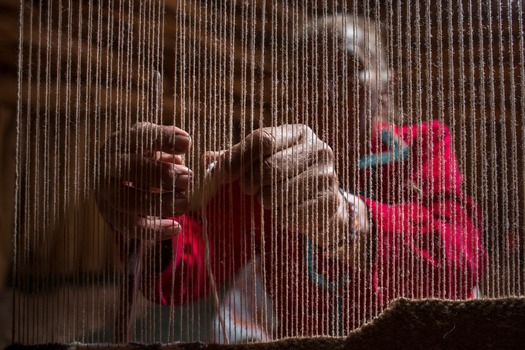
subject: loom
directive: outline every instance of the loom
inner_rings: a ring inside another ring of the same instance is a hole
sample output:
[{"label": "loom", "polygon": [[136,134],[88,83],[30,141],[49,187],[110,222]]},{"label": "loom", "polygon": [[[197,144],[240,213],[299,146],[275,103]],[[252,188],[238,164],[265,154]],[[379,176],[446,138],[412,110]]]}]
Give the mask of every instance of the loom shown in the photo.
[{"label": "loom", "polygon": [[[525,171],[523,146],[525,142],[525,8],[523,0],[302,1],[74,0],[23,1],[6,4],[19,18],[18,84],[16,126],[16,171],[13,231],[11,349],[47,344],[58,348],[95,346],[113,348],[139,343],[179,348],[221,344],[314,348],[342,346],[361,348],[426,346],[435,348],[486,346],[518,349],[524,335],[525,251]],[[320,189],[330,188],[331,177],[316,177],[305,185],[291,181],[302,174],[300,159],[305,153],[310,165],[326,162],[337,172],[337,197],[352,207],[345,215],[359,218],[361,208],[352,206],[357,197],[367,202],[367,235],[358,232],[364,223],[351,219],[347,227],[332,220],[333,204]],[[130,228],[127,218],[111,225],[103,214],[128,205],[136,209],[135,218],[154,224],[184,214],[181,232],[169,240],[156,240],[154,230]],[[165,175],[150,164],[185,164],[192,172],[188,191],[144,188],[140,199],[132,197],[139,184],[119,180],[129,176],[166,185]],[[156,158],[174,140],[163,136],[172,125],[191,134],[191,149],[164,162]],[[266,147],[258,129],[274,127],[273,142],[287,144],[278,150]],[[264,161],[283,149],[291,154],[277,166]],[[259,189],[239,199],[234,185]],[[188,209],[181,213],[174,203],[188,197]],[[299,128],[279,129],[284,124],[309,126],[312,133]],[[284,172],[290,176],[284,183],[272,180]],[[254,158],[256,165],[250,173],[231,169],[248,169]],[[141,122],[164,126],[140,129]],[[380,115],[383,127],[378,131],[374,119]],[[307,210],[302,198],[312,192]],[[113,186],[125,186],[126,190],[113,193]],[[300,144],[313,137],[317,145]],[[202,156],[216,151],[211,162]],[[325,142],[334,153],[326,157]],[[242,236],[227,235],[239,228]]]}]

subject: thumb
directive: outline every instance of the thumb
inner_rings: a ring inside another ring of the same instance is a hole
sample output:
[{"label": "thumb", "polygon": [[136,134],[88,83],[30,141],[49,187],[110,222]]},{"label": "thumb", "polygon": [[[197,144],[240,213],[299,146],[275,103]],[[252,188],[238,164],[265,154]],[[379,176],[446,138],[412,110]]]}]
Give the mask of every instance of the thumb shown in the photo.
[{"label": "thumb", "polygon": [[194,200],[190,204],[190,211],[197,211],[204,207],[210,202],[217,192],[220,187],[223,183],[217,176],[218,168],[217,164],[222,156],[226,151],[222,150],[220,151],[208,151],[203,153],[201,157],[201,163],[203,166],[205,171],[203,181],[200,187],[194,196]]},{"label": "thumb", "polygon": [[210,171],[209,167],[210,167],[212,163],[216,162],[226,151],[227,150],[223,150],[219,151],[208,151],[203,154],[202,160],[203,164],[206,168],[207,171]]}]

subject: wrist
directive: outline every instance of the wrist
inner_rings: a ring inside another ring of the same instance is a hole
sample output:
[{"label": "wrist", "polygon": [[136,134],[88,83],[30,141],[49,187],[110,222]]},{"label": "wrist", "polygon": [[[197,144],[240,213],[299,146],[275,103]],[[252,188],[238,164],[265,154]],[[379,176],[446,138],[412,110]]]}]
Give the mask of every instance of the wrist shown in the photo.
[{"label": "wrist", "polygon": [[339,219],[339,228],[336,233],[335,243],[325,250],[326,256],[340,256],[353,257],[357,248],[361,245],[359,241],[365,240],[370,230],[370,225],[367,206],[363,200],[357,196],[339,189],[340,203],[340,210],[338,215]]},{"label": "wrist", "polygon": [[346,205],[349,211],[350,221],[354,223],[359,235],[363,234],[367,234],[370,230],[371,225],[370,223],[367,205],[361,198],[350,193],[340,189],[340,193],[343,198]]}]

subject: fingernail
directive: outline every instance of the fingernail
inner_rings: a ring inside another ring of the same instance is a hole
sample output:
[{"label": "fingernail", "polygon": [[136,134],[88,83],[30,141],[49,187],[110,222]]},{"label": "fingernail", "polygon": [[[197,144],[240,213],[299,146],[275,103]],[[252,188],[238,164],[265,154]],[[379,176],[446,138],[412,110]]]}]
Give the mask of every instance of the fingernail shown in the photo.
[{"label": "fingernail", "polygon": [[191,144],[191,137],[189,136],[177,135],[176,138],[175,143],[178,150],[186,150],[190,148]]},{"label": "fingernail", "polygon": [[175,186],[177,190],[181,190],[184,191],[188,189],[191,181],[191,176],[189,175],[178,175],[176,179]]},{"label": "fingernail", "polygon": [[172,224],[164,226],[163,224],[163,226],[161,240],[169,239],[175,236],[179,233],[180,233],[180,227],[174,223]]},{"label": "fingernail", "polygon": [[178,226],[177,221],[173,220],[170,221],[169,219],[165,219],[160,223],[163,229],[167,228],[171,228],[176,226],[177,224]]},{"label": "fingernail", "polygon": [[174,168],[175,172],[181,175],[187,175],[192,174],[192,173],[191,169],[184,165],[174,165]]},{"label": "fingernail", "polygon": [[180,129],[179,128],[176,132],[176,135],[179,136],[190,137],[189,133],[184,130]]}]

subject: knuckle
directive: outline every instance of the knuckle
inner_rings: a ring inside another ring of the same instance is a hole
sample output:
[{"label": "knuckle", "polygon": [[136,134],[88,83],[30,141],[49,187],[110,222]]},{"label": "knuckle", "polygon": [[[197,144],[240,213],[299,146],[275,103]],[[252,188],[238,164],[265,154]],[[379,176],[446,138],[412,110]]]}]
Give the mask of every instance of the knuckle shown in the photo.
[{"label": "knuckle", "polygon": [[179,174],[174,164],[165,164],[159,163],[156,165],[161,167],[162,174],[161,183],[162,187],[170,186],[174,185],[176,179]]},{"label": "knuckle", "polygon": [[294,125],[294,132],[298,133],[300,139],[305,140],[311,140],[316,138],[316,136],[314,132],[308,125],[304,124],[296,124],[298,125]]},{"label": "knuckle", "polygon": [[261,129],[259,129],[255,131],[252,135],[253,135],[253,142],[261,147],[263,151],[268,152],[269,152],[273,149],[275,142],[275,137],[271,132],[271,131],[265,128]]},{"label": "knuckle", "polygon": [[280,181],[285,178],[288,178],[293,172],[296,168],[290,166],[278,161],[273,157],[267,157],[262,162],[262,171],[263,172],[259,171],[260,174],[263,174],[266,179],[265,183]]},{"label": "knuckle", "polygon": [[274,168],[274,163],[272,158],[270,157],[268,157],[264,159],[262,163],[262,169],[263,173],[268,174],[272,174],[272,172]]},{"label": "knuckle", "polygon": [[307,125],[303,124],[300,124],[300,127],[304,135],[310,137],[315,136],[315,134],[313,130]]},{"label": "knuckle", "polygon": [[334,154],[332,149],[330,146],[323,142],[322,142],[318,144],[318,145],[316,153],[319,160],[320,161],[327,163],[332,163],[334,160]]}]

